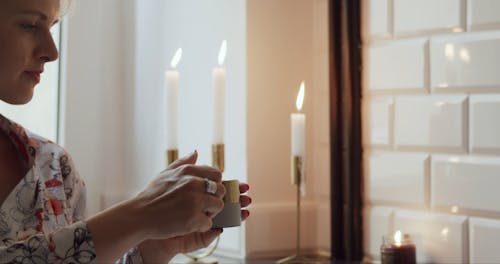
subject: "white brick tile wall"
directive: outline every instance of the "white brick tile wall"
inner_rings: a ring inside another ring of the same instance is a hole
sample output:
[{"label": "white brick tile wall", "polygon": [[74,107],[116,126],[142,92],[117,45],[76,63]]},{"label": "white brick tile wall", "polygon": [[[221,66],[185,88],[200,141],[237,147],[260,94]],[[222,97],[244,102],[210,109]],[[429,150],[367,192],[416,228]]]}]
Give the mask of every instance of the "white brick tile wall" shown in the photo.
[{"label": "white brick tile wall", "polygon": [[500,212],[500,194],[499,190],[500,182],[500,157],[468,156],[450,156],[434,155],[432,159],[431,186],[431,202],[432,206],[446,207],[450,208],[454,206],[461,208]]},{"label": "white brick tile wall", "polygon": [[393,109],[393,105],[394,105],[392,97],[377,97],[370,101],[367,107],[369,111],[366,111],[366,119],[369,121],[366,124],[370,133],[366,135],[367,137],[365,144],[373,145],[388,146],[392,143],[392,131]]},{"label": "white brick tile wall", "polygon": [[427,39],[413,39],[387,42],[381,42],[373,45],[368,48],[368,88],[370,92],[384,90],[401,90],[425,92],[425,69],[426,61],[425,52],[427,48]]},{"label": "white brick tile wall", "polygon": [[394,153],[382,151],[371,152],[369,159],[367,185],[368,183],[368,198],[370,201],[387,202],[398,204],[406,204],[420,206],[426,206],[428,203],[428,187],[429,155],[417,153]]},{"label": "white brick tile wall", "polygon": [[500,221],[496,220],[473,217],[469,219],[470,239],[470,263],[500,263],[500,250],[497,248],[500,244]]},{"label": "white brick tile wall", "polygon": [[462,152],[466,151],[467,132],[466,130],[467,98],[465,95],[456,95],[452,96],[407,96],[395,98],[395,115],[394,134],[396,147],[403,148],[407,147],[420,148],[425,148],[429,150],[437,150],[457,152]]},{"label": "white brick tile wall", "polygon": [[392,29],[391,28],[391,19],[392,19],[389,15],[390,9],[389,0],[365,0],[369,7],[367,10],[371,13],[367,15],[369,19],[367,22],[366,27],[366,32],[368,36],[381,37],[388,37],[391,33]]},{"label": "white brick tile wall", "polygon": [[500,31],[485,31],[485,32],[450,35],[432,38],[430,43],[431,55],[431,84],[433,89],[440,90],[463,90],[473,92],[488,91],[500,91],[500,74],[497,73],[500,68]]},{"label": "white brick tile wall", "polygon": [[422,34],[434,32],[442,32],[463,31],[463,24],[461,15],[464,8],[462,5],[462,0],[394,0],[394,22],[395,34],[399,35],[410,34]]},{"label": "white brick tile wall", "polygon": [[496,94],[492,95],[474,95],[470,97],[470,149],[472,153],[483,153],[500,155],[500,122],[498,122],[498,118],[500,115],[500,94]]},{"label": "white brick tile wall", "polygon": [[468,25],[469,29],[473,30],[490,29],[496,29],[500,28],[500,1],[496,0],[468,0],[467,13],[467,17]]},{"label": "white brick tile wall", "polygon": [[365,251],[367,256],[378,259],[382,233],[400,229],[415,236],[419,262],[446,263],[500,263],[500,162],[500,0],[365,0],[364,70],[363,127],[365,158],[365,183],[366,203],[369,207],[365,211]]},{"label": "white brick tile wall", "polygon": [[416,246],[417,258],[417,263],[464,263],[468,261],[467,221],[466,216],[405,210],[400,210],[395,212],[394,219],[394,230],[400,230],[404,233],[408,233],[412,236]]}]

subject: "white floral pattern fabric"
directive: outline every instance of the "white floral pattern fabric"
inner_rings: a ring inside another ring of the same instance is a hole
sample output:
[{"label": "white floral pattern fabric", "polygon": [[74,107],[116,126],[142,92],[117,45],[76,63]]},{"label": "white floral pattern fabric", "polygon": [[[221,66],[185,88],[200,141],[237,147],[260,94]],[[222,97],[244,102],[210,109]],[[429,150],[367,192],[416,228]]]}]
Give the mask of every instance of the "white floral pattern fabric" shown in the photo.
[{"label": "white floral pattern fabric", "polygon": [[[24,164],[29,171],[3,202],[0,208],[0,263],[94,263],[96,254],[91,234],[84,221],[86,214],[86,192],[85,185],[75,168],[70,156],[63,148],[48,140],[31,133],[16,123],[0,115],[0,128],[9,138],[15,147]],[[132,249],[116,263],[142,263],[142,259],[137,249]]]}]

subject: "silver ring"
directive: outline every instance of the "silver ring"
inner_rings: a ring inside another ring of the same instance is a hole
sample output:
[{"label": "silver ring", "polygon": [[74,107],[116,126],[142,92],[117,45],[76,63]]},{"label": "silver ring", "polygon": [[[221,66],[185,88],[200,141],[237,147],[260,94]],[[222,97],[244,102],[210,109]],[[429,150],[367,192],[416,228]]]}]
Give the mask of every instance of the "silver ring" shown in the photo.
[{"label": "silver ring", "polygon": [[217,189],[217,183],[213,181],[206,178],[205,179],[205,189],[206,193],[208,193],[214,195],[216,193]]}]

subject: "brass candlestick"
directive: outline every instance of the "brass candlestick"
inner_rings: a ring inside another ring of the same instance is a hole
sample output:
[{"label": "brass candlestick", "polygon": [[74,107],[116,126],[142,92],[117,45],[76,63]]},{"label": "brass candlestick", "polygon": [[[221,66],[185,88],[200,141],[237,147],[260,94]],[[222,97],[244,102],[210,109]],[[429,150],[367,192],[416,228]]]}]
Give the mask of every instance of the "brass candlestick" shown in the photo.
[{"label": "brass candlestick", "polygon": [[212,165],[217,168],[222,172],[224,172],[225,166],[225,145],[223,144],[213,144],[212,147]]},{"label": "brass candlestick", "polygon": [[296,251],[295,255],[292,255],[282,259],[278,260],[277,263],[284,264],[292,264],[307,263],[305,264],[314,263],[319,263],[319,262],[301,255],[301,248],[300,243],[301,239],[300,235],[301,225],[301,196],[300,187],[303,180],[303,158],[300,156],[291,156],[291,183],[296,186],[296,220],[297,218],[296,227]]},{"label": "brass candlestick", "polygon": [[178,159],[178,149],[170,149],[166,151],[166,166],[168,167],[170,164]]}]

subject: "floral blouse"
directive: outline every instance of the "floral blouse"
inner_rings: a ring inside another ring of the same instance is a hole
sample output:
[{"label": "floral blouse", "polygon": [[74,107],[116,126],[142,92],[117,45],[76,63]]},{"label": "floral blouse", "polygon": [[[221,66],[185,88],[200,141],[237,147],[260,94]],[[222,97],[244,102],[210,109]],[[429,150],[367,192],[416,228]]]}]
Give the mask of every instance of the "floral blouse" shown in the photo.
[{"label": "floral blouse", "polygon": [[[31,133],[19,125],[0,115],[0,129],[9,137],[26,167],[30,169],[24,177],[1,204],[0,211],[0,263],[95,263],[96,254],[91,234],[84,221],[86,212],[86,193],[85,184],[75,169],[71,158],[63,148],[52,142]],[[142,259],[137,249],[132,249],[116,263],[142,263]]]}]

